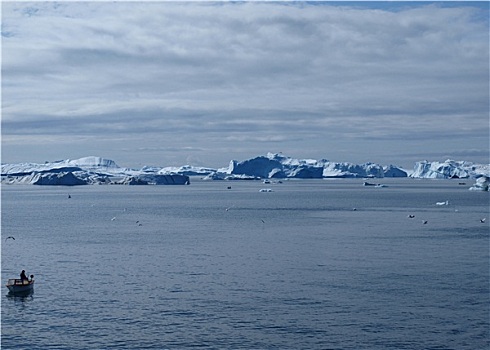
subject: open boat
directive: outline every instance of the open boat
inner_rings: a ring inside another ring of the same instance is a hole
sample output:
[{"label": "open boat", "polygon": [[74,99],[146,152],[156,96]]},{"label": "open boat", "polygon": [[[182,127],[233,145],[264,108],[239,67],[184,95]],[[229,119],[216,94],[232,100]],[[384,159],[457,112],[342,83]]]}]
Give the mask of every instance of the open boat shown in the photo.
[{"label": "open boat", "polygon": [[6,286],[11,294],[28,294],[33,292],[34,284],[34,280],[32,277],[30,280],[14,279],[9,279],[6,285]]}]

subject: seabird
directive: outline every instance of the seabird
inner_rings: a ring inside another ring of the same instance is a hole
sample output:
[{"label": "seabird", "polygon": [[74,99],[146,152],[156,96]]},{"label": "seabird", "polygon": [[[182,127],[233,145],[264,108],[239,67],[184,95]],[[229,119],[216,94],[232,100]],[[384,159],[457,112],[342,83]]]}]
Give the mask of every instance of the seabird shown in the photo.
[{"label": "seabird", "polygon": [[427,220],[423,220],[422,222],[423,224],[427,224],[429,222]]},{"label": "seabird", "polygon": [[449,201],[447,200],[444,202],[436,202],[436,205],[440,206],[445,205],[449,205]]},{"label": "seabird", "polygon": [[112,221],[116,220],[116,217],[114,217],[110,220]]},{"label": "seabird", "polygon": [[11,239],[15,240],[16,239],[12,236],[8,236],[7,238],[6,236],[5,242],[7,239]]},{"label": "seabird", "polygon": [[486,219],[487,218],[484,218],[480,219],[481,224],[482,223],[485,223]]},{"label": "seabird", "polygon": [[408,214],[408,218],[415,218],[415,215],[410,214],[409,216]]}]

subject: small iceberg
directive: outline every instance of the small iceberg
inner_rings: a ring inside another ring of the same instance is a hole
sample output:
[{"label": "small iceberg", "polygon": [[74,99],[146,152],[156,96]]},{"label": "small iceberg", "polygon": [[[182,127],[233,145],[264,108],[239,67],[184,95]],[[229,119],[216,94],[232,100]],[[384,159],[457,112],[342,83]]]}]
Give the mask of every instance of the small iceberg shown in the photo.
[{"label": "small iceberg", "polygon": [[484,176],[482,176],[478,178],[473,186],[469,188],[469,190],[476,191],[489,191],[490,183],[490,177]]},{"label": "small iceberg", "polygon": [[385,185],[381,184],[377,184],[366,182],[365,183],[364,181],[363,186],[371,187],[375,187],[379,188],[388,187]]}]

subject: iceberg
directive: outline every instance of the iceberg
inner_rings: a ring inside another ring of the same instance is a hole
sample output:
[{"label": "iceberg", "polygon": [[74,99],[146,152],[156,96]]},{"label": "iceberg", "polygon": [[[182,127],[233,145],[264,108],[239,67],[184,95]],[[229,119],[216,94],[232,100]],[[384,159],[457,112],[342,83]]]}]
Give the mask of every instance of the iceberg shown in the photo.
[{"label": "iceberg", "polygon": [[222,173],[221,173],[214,171],[204,177],[203,180],[225,180],[225,175]]},{"label": "iceberg", "polygon": [[379,164],[371,163],[367,163],[359,165],[350,163],[345,163],[331,162],[325,159],[318,160],[310,159],[296,159],[284,156],[281,154],[269,153],[265,156],[261,156],[239,162],[235,160],[231,161],[228,168],[225,172],[231,175],[244,175],[270,179],[275,178],[293,178],[310,179],[333,178],[382,178],[386,176],[393,177],[407,177],[407,172],[399,168],[392,165],[385,168]]},{"label": "iceberg", "polygon": [[327,163],[324,169],[323,173],[323,177],[330,178],[334,177],[345,178],[384,178],[384,171],[382,166],[377,164],[371,163],[367,163],[360,165],[349,163],[335,163]]},{"label": "iceberg", "polygon": [[231,160],[226,174],[233,175],[245,175],[249,176],[262,178],[279,177],[284,177],[286,176],[283,170],[283,166],[281,162],[271,157],[261,156],[240,162],[235,160]]},{"label": "iceberg", "polygon": [[2,183],[7,184],[24,184],[45,185],[68,186],[95,184],[117,184],[132,185],[136,184],[165,185],[178,185],[190,183],[188,176],[179,174],[160,174],[161,168],[155,168],[145,167],[140,170],[119,167],[113,160],[98,157],[90,156],[72,160],[63,160],[41,164],[32,163],[4,164],[1,165],[1,173]]},{"label": "iceberg", "polygon": [[62,163],[64,162],[70,165],[76,166],[85,169],[98,169],[96,170],[105,169],[116,169],[120,167],[112,160],[107,159],[93,156],[88,156],[90,157],[85,157],[74,160],[59,161]]},{"label": "iceberg", "polygon": [[384,177],[406,177],[408,176],[408,172],[398,167],[391,165],[383,167],[383,173]]},{"label": "iceberg", "polygon": [[470,186],[469,190],[476,191],[489,191],[490,189],[490,177],[486,176],[482,176],[478,178],[477,178],[475,183],[471,188]]},{"label": "iceberg", "polygon": [[89,183],[82,178],[78,177],[72,172],[32,172],[31,174],[25,175],[13,176],[9,175],[5,179],[2,179],[2,183],[11,184],[17,183],[22,184],[45,185],[53,185],[57,186],[61,185],[66,186],[85,185]]},{"label": "iceberg", "polygon": [[151,185],[186,185],[190,184],[189,177],[185,175],[175,174],[162,174],[158,173],[156,174],[147,174],[137,175],[137,179]]},{"label": "iceberg", "polygon": [[158,174],[143,174],[141,175],[133,175],[127,176],[120,180],[114,182],[114,184],[129,185],[184,185],[191,184],[188,177],[176,174],[164,174],[166,175]]},{"label": "iceberg", "polygon": [[323,168],[323,162],[310,159],[300,160],[269,152],[266,156],[259,156],[254,158],[239,162],[235,160],[230,161],[229,167],[226,169],[226,173],[230,175],[243,175],[261,178],[322,178]]},{"label": "iceberg", "polygon": [[416,162],[413,172],[409,176],[415,178],[440,179],[465,178],[476,178],[483,175],[490,175],[490,165],[475,164],[467,161],[461,161],[447,160],[444,162],[432,162],[424,161]]},{"label": "iceberg", "polygon": [[175,167],[165,167],[158,170],[158,174],[177,174],[189,176],[205,176],[217,171],[215,169],[203,167],[198,167],[187,165],[183,165],[185,166]]},{"label": "iceberg", "polygon": [[[68,186],[91,184],[154,185],[177,185],[190,184],[189,176],[201,176],[205,180],[251,180],[292,178],[296,179],[355,178],[363,178],[367,179],[403,177],[437,179],[466,178],[479,178],[483,176],[490,178],[490,164],[475,164],[470,162],[449,160],[441,163],[424,161],[416,163],[412,173],[393,165],[384,166],[374,163],[355,164],[346,162],[334,162],[324,159],[297,159],[285,156],[279,153],[270,153],[241,161],[231,160],[228,167],[217,169],[206,167],[197,167],[189,165],[174,167],[145,166],[140,169],[123,168],[117,165],[113,160],[92,156],[71,160],[62,160],[40,164],[33,163],[1,164],[1,181],[5,184],[63,185]],[[485,183],[477,183],[474,187],[478,189],[485,188]]]},{"label": "iceberg", "polygon": [[265,189],[260,189],[259,192],[264,193],[268,193],[273,192],[273,190],[269,188],[263,188]]}]

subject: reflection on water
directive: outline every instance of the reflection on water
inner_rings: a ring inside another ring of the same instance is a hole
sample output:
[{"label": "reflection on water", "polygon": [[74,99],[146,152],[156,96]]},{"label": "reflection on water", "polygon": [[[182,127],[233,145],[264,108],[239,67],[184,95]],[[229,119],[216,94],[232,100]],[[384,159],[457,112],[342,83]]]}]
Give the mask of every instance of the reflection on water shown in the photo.
[{"label": "reflection on water", "polygon": [[6,294],[7,300],[8,300],[15,303],[25,303],[30,302],[34,300],[34,291],[27,291],[29,292],[13,293],[9,292]]}]

